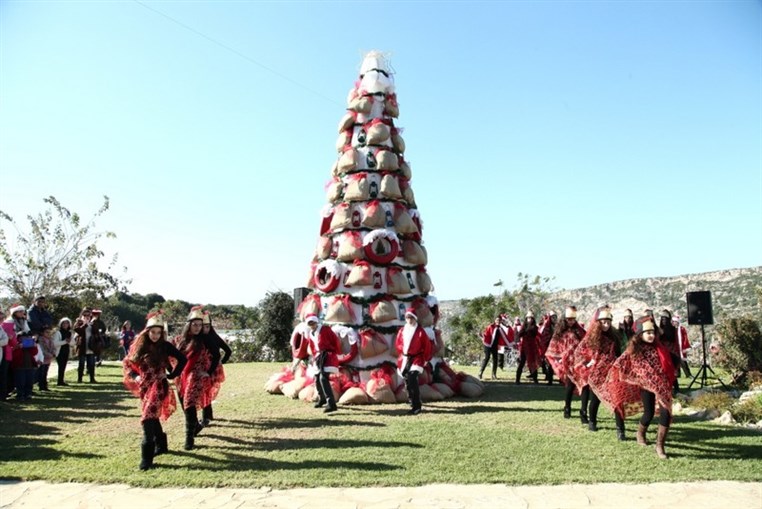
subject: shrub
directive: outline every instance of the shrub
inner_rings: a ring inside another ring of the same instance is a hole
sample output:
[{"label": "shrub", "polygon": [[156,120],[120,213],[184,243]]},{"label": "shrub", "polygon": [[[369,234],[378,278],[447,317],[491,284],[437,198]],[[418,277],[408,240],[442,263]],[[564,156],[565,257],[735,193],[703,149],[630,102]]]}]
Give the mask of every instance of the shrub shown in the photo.
[{"label": "shrub", "polygon": [[735,401],[733,397],[727,393],[718,391],[716,392],[707,392],[698,396],[691,402],[691,406],[697,408],[703,408],[707,410],[717,410],[721,413],[731,408]]},{"label": "shrub", "polygon": [[731,412],[736,421],[742,423],[746,423],[750,422],[755,423],[762,420],[762,394],[754,398],[750,398],[741,403],[736,404],[731,410]]},{"label": "shrub", "polygon": [[747,385],[749,389],[762,388],[762,372],[758,371],[751,371],[747,373],[746,380]]},{"label": "shrub", "polygon": [[721,323],[717,328],[717,333],[720,337],[719,348],[715,355],[718,365],[730,371],[734,383],[741,383],[748,371],[762,371],[762,332],[757,321],[747,317],[742,318],[732,318]]}]

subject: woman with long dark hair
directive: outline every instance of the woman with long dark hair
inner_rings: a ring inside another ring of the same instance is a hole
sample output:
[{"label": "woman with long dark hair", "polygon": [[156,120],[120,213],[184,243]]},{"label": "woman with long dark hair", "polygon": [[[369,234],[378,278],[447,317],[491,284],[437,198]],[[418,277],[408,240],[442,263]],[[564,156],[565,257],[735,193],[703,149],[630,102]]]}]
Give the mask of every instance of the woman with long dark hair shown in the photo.
[{"label": "woman with long dark hair", "polygon": [[208,337],[202,334],[202,324],[204,315],[202,306],[193,306],[191,310],[186,323],[180,335],[175,339],[178,348],[188,359],[177,384],[179,397],[184,410],[186,439],[184,446],[185,450],[193,450],[195,443],[195,437],[203,429],[203,425],[199,422],[197,409],[206,407],[211,404],[214,395],[220,386],[214,387],[211,375],[216,369],[220,359],[219,350],[213,345]]},{"label": "woman with long dark hair", "polygon": [[72,321],[68,318],[64,317],[59,321],[58,328],[53,337],[54,343],[57,349],[56,359],[57,363],[57,386],[67,386],[64,379],[65,371],[70,355],[70,347],[72,340]]},{"label": "woman with long dark hair", "polygon": [[130,350],[131,344],[135,337],[135,332],[133,331],[131,322],[128,320],[122,324],[119,335],[119,360],[126,358]]},{"label": "woman with long dark hair", "polygon": [[[577,321],[577,311],[575,306],[570,306],[565,309],[564,318],[556,328],[545,355],[558,379],[564,384],[566,389],[565,393],[564,418],[571,418],[571,402],[575,388],[574,384],[569,377],[573,363],[574,351],[586,332]],[[582,391],[581,396],[580,418],[583,423],[587,423],[587,407],[589,391]]]},{"label": "woman with long dark hair", "polygon": [[657,402],[659,411],[659,423],[656,441],[656,452],[659,458],[664,459],[668,458],[664,449],[666,438],[671,422],[672,396],[672,386],[676,373],[668,350],[658,339],[656,325],[651,317],[641,317],[634,324],[635,333],[624,353],[614,362],[607,377],[608,391],[611,395],[611,402],[614,407],[626,410],[628,414],[636,413],[638,409],[636,398],[632,396],[632,392],[624,383],[639,388],[643,412],[636,435],[638,444],[647,446],[646,436],[647,430],[654,416]]},{"label": "woman with long dark hair", "polygon": [[[176,408],[176,400],[168,381],[178,377],[186,364],[186,358],[177,348],[166,340],[165,324],[161,311],[148,315],[145,329],[137,336],[123,362],[124,384],[132,393],[141,399],[141,422],[143,430],[140,469],[146,470],[152,467],[154,456],[168,452],[167,434],[162,430],[161,421],[166,421]],[[174,359],[174,369],[169,359]]]},{"label": "woman with long dark hair", "polygon": [[525,364],[529,371],[531,378],[536,385],[538,382],[538,376],[537,372],[539,365],[539,330],[535,321],[534,315],[530,310],[526,316],[518,334],[519,342],[519,354],[520,354],[515,381],[517,385],[520,384],[521,375]]},{"label": "woman with long dark hair", "polygon": [[226,378],[223,366],[229,359],[232,354],[232,350],[224,340],[219,335],[214,328],[211,320],[211,316],[208,311],[204,311],[204,317],[202,321],[202,334],[208,338],[208,345],[217,350],[216,355],[220,356],[221,352],[225,352],[215,370],[211,374],[211,386],[212,394],[208,405],[203,407],[201,425],[208,426],[213,418],[212,402],[216,399],[220,389]]}]

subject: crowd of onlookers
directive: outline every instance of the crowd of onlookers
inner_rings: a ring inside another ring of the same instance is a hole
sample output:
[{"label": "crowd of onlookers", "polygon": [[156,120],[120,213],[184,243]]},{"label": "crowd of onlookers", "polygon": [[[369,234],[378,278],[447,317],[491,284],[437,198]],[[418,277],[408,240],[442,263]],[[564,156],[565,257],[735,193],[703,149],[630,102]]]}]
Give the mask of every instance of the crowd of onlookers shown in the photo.
[{"label": "crowd of onlookers", "polygon": [[[77,382],[82,383],[86,372],[89,383],[96,383],[95,369],[101,362],[100,356],[109,343],[109,334],[98,309],[84,307],[76,320],[65,317],[60,318],[56,324],[48,308],[46,298],[39,295],[28,309],[20,304],[11,304],[6,318],[0,326],[0,400],[4,401],[15,395],[16,400],[23,401],[31,399],[35,383],[40,391],[49,391],[48,381],[50,368],[54,363],[57,369],[56,386],[66,386],[65,373],[70,358],[77,359]],[[124,323],[119,334],[119,358],[125,357],[134,335],[129,321]]]}]

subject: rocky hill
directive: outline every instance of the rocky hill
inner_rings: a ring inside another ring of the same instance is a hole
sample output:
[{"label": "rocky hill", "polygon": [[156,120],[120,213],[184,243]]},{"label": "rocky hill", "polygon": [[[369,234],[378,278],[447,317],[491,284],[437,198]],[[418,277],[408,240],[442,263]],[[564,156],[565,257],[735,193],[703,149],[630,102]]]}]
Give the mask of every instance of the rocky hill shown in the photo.
[{"label": "rocky hill", "polygon": [[[572,290],[563,290],[553,293],[550,298],[551,308],[561,313],[566,304],[576,304],[582,320],[586,321],[592,314],[595,308],[606,303],[612,307],[616,321],[620,320],[626,307],[632,309],[636,317],[649,307],[657,311],[666,308],[687,319],[686,293],[693,291],[710,291],[712,295],[712,304],[715,324],[724,318],[747,315],[762,316],[758,293],[762,288],[762,266],[749,268],[732,269],[673,277],[646,278],[625,280]],[[460,301],[444,301],[439,304],[442,315],[443,333],[447,337],[447,318],[460,313]]]}]

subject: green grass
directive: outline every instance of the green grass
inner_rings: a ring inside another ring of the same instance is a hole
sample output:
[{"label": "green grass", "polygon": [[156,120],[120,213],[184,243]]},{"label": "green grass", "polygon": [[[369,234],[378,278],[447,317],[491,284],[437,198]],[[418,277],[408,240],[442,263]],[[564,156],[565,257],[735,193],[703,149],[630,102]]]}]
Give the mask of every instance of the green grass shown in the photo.
[{"label": "green grass", "polygon": [[[407,405],[344,407],[329,416],[307,404],[262,391],[263,382],[281,366],[263,363],[226,365],[228,379],[215,406],[216,421],[197,437],[197,450],[183,452],[183,416],[178,411],[166,425],[171,452],[156,459],[157,468],[147,473],[138,471],[140,432],[138,402],[121,385],[121,370],[114,366],[98,368],[99,385],[77,384],[40,396],[27,404],[5,403],[0,405],[0,476],[7,479],[120,483],[148,487],[170,486],[303,487],[334,486],[348,487],[464,483],[540,484],[717,480],[759,481],[762,477],[762,433],[740,427],[724,427],[677,416],[667,442],[670,461],[658,461],[652,446],[642,449],[634,442],[635,419],[628,420],[628,442],[616,442],[612,414],[601,408],[598,433],[590,433],[577,419],[562,419],[562,387],[516,385],[504,381],[488,382],[486,394],[478,400],[454,399],[424,406],[424,413],[416,417],[406,416]],[[652,425],[648,438],[653,442],[656,425]]]}]

